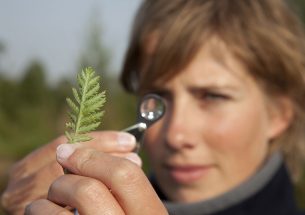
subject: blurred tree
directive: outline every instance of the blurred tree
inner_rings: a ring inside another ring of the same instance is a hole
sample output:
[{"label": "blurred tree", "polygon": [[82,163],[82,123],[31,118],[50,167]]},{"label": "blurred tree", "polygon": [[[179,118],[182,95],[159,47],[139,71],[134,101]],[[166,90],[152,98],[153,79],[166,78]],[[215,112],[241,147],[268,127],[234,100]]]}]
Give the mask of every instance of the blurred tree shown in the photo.
[{"label": "blurred tree", "polygon": [[99,21],[99,16],[97,12],[93,12],[89,22],[89,28],[86,32],[87,32],[84,49],[80,57],[80,66],[81,68],[88,67],[88,66],[93,67],[96,71],[98,73],[103,74],[103,76],[108,75],[109,71],[110,55],[110,49],[105,46],[102,39],[103,39],[101,24]]},{"label": "blurred tree", "polygon": [[45,75],[45,71],[43,66],[40,62],[36,61],[34,61],[26,68],[25,73],[20,83],[20,97],[23,101],[23,103],[26,103],[30,105],[35,105],[44,103],[49,101],[48,96],[49,93],[47,88],[48,88]]},{"label": "blurred tree", "polygon": [[62,134],[65,130],[65,122],[66,122],[68,118],[67,111],[66,98],[69,96],[71,96],[71,92],[72,84],[67,80],[61,80],[57,85],[53,91],[53,96],[51,96],[55,99],[56,105],[54,111],[56,115],[56,117],[55,115],[56,121],[54,125],[55,127],[55,132],[58,134]]},{"label": "blurred tree", "polygon": [[[6,179],[6,175],[5,171],[12,162],[22,157],[39,146],[48,142],[63,132],[64,126],[65,99],[71,88],[71,84],[67,81],[63,81],[53,88],[48,85],[46,81],[45,71],[43,65],[37,61],[33,61],[26,69],[23,76],[20,81],[14,80],[9,80],[0,74],[0,193],[4,186]],[[1,206],[0,213],[1,214]]]},{"label": "blurred tree", "polygon": [[[67,88],[70,88],[71,84],[67,81],[63,81],[54,89],[49,86],[46,81],[44,66],[39,61],[33,61],[26,69],[24,75],[19,82],[8,80],[0,76],[0,148],[1,146],[0,156],[11,157],[9,158],[17,159],[40,145],[47,143],[53,138],[62,133],[64,125],[63,119],[64,115],[63,114],[65,107],[65,99],[68,95]],[[59,126],[62,122],[63,126]]]},{"label": "blurred tree", "polygon": [[93,12],[90,21],[89,26],[89,30],[84,32],[88,32],[85,43],[84,42],[85,46],[80,56],[80,67],[83,68],[89,66],[93,67],[102,77],[101,84],[102,82],[102,89],[106,89],[107,101],[105,107],[106,113],[102,120],[101,129],[121,129],[134,122],[135,116],[135,100],[132,96],[128,95],[120,88],[117,77],[115,76],[113,71],[111,71],[109,67],[111,58],[111,53],[109,48],[104,44],[101,23],[98,21],[100,20],[98,14]]},{"label": "blurred tree", "polygon": [[[42,63],[38,61],[32,61],[25,69],[23,77],[19,80],[9,80],[0,74],[0,164],[6,160],[10,163],[22,157],[39,146],[47,143],[58,135],[62,135],[65,129],[65,123],[67,118],[66,107],[66,97],[71,96],[71,82],[67,80],[62,80],[56,85],[52,87],[48,85],[46,78],[46,72]],[[109,68],[110,56],[110,49],[103,44],[102,30],[98,21],[97,13],[93,13],[88,31],[83,51],[80,55],[79,65],[80,69],[89,66],[93,67],[97,72],[102,75],[102,88],[106,90],[107,97],[106,112],[100,129],[114,129],[119,130],[133,123],[135,118],[135,98],[127,95],[123,91],[119,86],[117,78],[113,76]],[[0,193],[4,186],[6,180],[0,166]],[[1,55],[4,51],[4,46],[0,45],[0,64],[1,62]],[[75,85],[76,77],[70,77],[74,81],[73,85]]]},{"label": "blurred tree", "polygon": [[2,56],[5,51],[5,47],[4,44],[0,41],[0,73],[2,69],[2,61],[1,63],[2,59],[2,58],[1,54]]},{"label": "blurred tree", "polygon": [[[40,62],[36,61],[32,62],[25,70],[24,75],[20,81],[8,79],[1,74],[1,54],[5,53],[5,48],[4,44],[0,42],[0,156],[2,164],[4,159],[11,159],[16,160],[35,148],[48,142],[55,137],[62,134],[65,129],[66,113],[66,97],[71,95],[71,83],[67,80],[60,81],[57,85],[52,88],[47,84],[44,67]],[[101,129],[114,129],[119,130],[132,124],[135,120],[136,100],[133,96],[127,95],[120,87],[117,79],[109,68],[111,57],[110,49],[103,42],[103,38],[101,26],[97,14],[93,13],[89,27],[88,33],[83,51],[80,55],[79,65],[80,69],[89,66],[93,67],[96,71],[102,75],[102,88],[107,91],[106,113],[102,121]],[[303,179],[296,188],[298,198],[301,206],[305,208],[305,174]],[[295,3],[296,9],[305,22],[305,0],[288,0]],[[0,193],[3,186],[0,173]]]},{"label": "blurred tree", "polygon": [[305,1],[303,0],[289,0],[289,3],[291,3],[293,7],[305,24]]},{"label": "blurred tree", "polygon": [[48,113],[50,106],[45,105],[46,108],[41,108],[44,101],[40,98],[43,97],[42,93],[46,94],[43,96],[48,96],[47,89],[42,77],[44,76],[42,67],[35,67],[39,64],[34,63],[30,68],[21,82],[19,83],[2,79],[0,85],[0,105],[2,112],[2,120],[0,130],[0,136],[2,137],[1,148],[0,156],[8,156],[17,158],[50,138],[51,129],[45,128],[49,126],[43,120],[49,115]]}]

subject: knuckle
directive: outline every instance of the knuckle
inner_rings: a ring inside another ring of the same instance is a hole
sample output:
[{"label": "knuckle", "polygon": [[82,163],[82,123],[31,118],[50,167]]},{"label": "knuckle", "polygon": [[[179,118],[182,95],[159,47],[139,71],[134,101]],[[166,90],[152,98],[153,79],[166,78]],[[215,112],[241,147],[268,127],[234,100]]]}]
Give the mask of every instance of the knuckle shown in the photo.
[{"label": "knuckle", "polygon": [[104,185],[100,182],[94,179],[85,178],[79,180],[76,185],[77,188],[76,189],[74,195],[79,202],[80,204],[84,204],[88,203],[92,204],[92,202],[96,202],[99,201],[105,197],[105,195],[103,187]]},{"label": "knuckle", "polygon": [[[55,161],[52,162],[44,166],[31,175],[32,181],[38,184],[36,185],[42,184],[46,184],[50,185],[50,183],[60,176],[63,175],[63,168]],[[40,183],[43,181],[45,183]]]},{"label": "knuckle", "polygon": [[34,201],[29,204],[25,207],[25,215],[34,214],[36,214],[36,212],[40,207],[42,205],[46,204],[47,200],[43,199],[39,199],[39,200]]},{"label": "knuckle", "polygon": [[34,202],[32,203],[31,203],[25,207],[25,213],[23,214],[28,215],[32,214],[33,210],[33,206]]},{"label": "knuckle", "polygon": [[61,165],[56,161],[54,161],[49,164],[51,165],[49,165],[45,168],[47,172],[48,171],[54,178],[60,177],[59,176],[63,175],[63,169]]},{"label": "knuckle", "polygon": [[37,189],[33,186],[36,184],[32,183],[32,182],[31,178],[26,178],[21,180],[19,185],[10,186],[5,190],[1,196],[1,204],[4,209],[9,212],[11,212],[19,210],[19,208],[24,208],[25,205],[30,201],[37,197],[36,194]]},{"label": "knuckle", "polygon": [[21,178],[27,177],[31,172],[30,170],[29,172],[29,165],[27,159],[27,157],[24,158],[16,163],[12,166],[9,172],[9,178],[10,178],[12,182],[18,181]]},{"label": "knuckle", "polygon": [[62,183],[62,180],[64,180],[65,175],[63,175],[59,177],[51,183],[48,190],[47,197],[50,198],[50,196],[54,196],[52,195],[57,192],[60,188]]},{"label": "knuckle", "polygon": [[75,166],[75,167],[78,172],[82,172],[91,166],[92,163],[96,156],[96,154],[97,152],[92,149],[88,148],[77,148],[74,153],[70,156],[69,160],[76,165]]},{"label": "knuckle", "polygon": [[12,165],[9,171],[9,174],[10,178],[14,178],[13,177],[18,170],[20,169],[21,163],[23,160],[19,161]]},{"label": "knuckle", "polygon": [[123,158],[121,158],[119,163],[116,165],[114,170],[112,171],[113,175],[113,179],[114,181],[118,181],[121,183],[126,183],[128,184],[137,182],[139,179],[139,168],[135,167],[137,166],[133,164],[129,161]]},{"label": "knuckle", "polygon": [[9,204],[11,197],[11,196],[10,192],[6,191],[5,190],[1,197],[1,205],[2,205],[4,209],[9,209],[9,205],[11,204]]},{"label": "knuckle", "polygon": [[52,162],[45,166],[44,167],[42,172],[41,173],[42,177],[43,175],[47,175],[51,181],[52,180],[53,180],[58,177],[62,175],[63,175],[63,169],[61,165],[56,161],[52,161]]}]

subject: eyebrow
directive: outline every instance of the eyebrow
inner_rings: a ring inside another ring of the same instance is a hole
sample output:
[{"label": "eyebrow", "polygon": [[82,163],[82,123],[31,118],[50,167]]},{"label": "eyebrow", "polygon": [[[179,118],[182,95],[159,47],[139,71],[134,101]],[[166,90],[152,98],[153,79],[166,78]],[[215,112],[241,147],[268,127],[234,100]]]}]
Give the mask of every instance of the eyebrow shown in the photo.
[{"label": "eyebrow", "polygon": [[190,91],[201,91],[210,90],[214,90],[218,91],[219,90],[226,90],[231,91],[233,92],[238,90],[238,88],[232,85],[224,84],[216,84],[212,83],[214,84],[204,84],[196,86],[190,86],[186,88]]}]

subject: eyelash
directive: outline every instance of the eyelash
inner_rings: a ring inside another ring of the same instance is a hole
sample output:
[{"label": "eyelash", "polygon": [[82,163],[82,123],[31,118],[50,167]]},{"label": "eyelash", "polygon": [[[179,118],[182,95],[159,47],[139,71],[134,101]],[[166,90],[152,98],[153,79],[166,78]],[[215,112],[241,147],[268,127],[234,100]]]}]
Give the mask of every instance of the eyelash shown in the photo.
[{"label": "eyelash", "polygon": [[195,96],[202,101],[217,101],[226,100],[230,98],[226,95],[219,93],[211,92],[207,91],[205,92],[201,92],[196,94]]},{"label": "eyelash", "polygon": [[[229,100],[230,98],[229,96],[225,94],[207,90],[203,90],[205,91],[193,91],[194,98],[196,98],[200,103],[205,104],[214,103]],[[170,95],[167,93],[161,90],[155,90],[150,92],[150,93],[154,93],[157,94],[165,99],[165,101],[171,100]]]}]

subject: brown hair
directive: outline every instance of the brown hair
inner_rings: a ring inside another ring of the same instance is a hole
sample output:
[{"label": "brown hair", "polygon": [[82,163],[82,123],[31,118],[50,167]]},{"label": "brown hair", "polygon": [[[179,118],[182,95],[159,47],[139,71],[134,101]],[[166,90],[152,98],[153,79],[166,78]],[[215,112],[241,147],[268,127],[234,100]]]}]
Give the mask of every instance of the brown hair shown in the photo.
[{"label": "brown hair", "polygon": [[[289,7],[284,0],[176,0],[172,1],[166,0],[144,0],[136,16],[130,43],[126,55],[121,76],[122,83],[126,90],[137,94],[156,80],[166,80],[172,78],[186,66],[194,56],[205,41],[214,36],[223,41],[233,55],[243,63],[249,73],[262,87],[268,95],[284,95],[291,99],[294,107],[295,117],[290,127],[280,138],[272,143],[283,151],[288,165],[294,176],[298,175],[304,157],[305,139],[305,43],[303,27],[293,11]],[[145,72],[142,71],[145,63]]]}]

